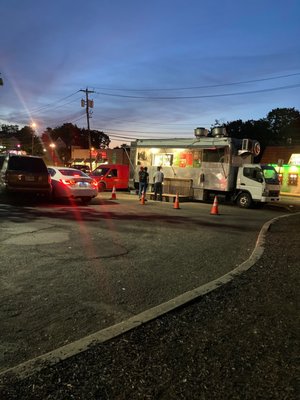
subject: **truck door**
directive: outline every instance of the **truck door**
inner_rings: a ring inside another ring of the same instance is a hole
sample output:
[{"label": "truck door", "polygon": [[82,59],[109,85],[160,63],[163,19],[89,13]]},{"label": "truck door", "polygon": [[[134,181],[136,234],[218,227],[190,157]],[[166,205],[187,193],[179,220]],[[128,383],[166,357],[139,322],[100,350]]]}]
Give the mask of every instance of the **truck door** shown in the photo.
[{"label": "truck door", "polygon": [[253,200],[261,200],[263,189],[263,182],[264,182],[262,170],[258,167],[253,165],[254,166],[246,166],[240,169],[238,179],[238,183],[237,188],[247,191],[251,194]]},{"label": "truck door", "polygon": [[114,185],[118,190],[118,170],[115,168],[111,168],[107,173],[105,177],[106,187],[108,189],[112,189]]}]

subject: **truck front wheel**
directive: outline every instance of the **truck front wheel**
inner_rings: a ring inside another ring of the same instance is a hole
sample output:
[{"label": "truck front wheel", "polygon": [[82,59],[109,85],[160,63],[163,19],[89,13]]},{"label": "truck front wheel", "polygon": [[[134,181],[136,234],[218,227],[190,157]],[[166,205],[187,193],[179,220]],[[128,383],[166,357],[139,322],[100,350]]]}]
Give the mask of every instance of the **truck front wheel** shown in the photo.
[{"label": "truck front wheel", "polygon": [[240,194],[237,199],[237,205],[242,208],[250,208],[252,204],[252,199],[250,194],[246,192],[244,192]]}]

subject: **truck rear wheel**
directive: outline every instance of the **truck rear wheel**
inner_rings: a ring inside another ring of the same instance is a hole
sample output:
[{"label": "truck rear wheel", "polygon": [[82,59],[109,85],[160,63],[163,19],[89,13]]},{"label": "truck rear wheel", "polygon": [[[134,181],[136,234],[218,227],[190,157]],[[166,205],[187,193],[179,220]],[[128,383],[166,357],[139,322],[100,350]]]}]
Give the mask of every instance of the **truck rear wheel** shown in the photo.
[{"label": "truck rear wheel", "polygon": [[252,204],[252,198],[250,194],[246,192],[244,192],[240,194],[237,199],[237,205],[241,208],[250,208]]}]

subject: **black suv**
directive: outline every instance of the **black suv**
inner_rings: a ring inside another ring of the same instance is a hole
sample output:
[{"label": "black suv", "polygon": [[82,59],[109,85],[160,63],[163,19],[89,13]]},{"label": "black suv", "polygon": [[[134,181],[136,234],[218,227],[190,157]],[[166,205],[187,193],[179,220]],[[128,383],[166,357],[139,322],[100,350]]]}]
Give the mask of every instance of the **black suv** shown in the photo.
[{"label": "black suv", "polygon": [[49,197],[51,193],[51,180],[44,160],[40,157],[20,155],[10,154],[4,155],[6,156],[1,155],[0,166],[0,193],[10,194],[15,193],[20,193],[45,196]]}]

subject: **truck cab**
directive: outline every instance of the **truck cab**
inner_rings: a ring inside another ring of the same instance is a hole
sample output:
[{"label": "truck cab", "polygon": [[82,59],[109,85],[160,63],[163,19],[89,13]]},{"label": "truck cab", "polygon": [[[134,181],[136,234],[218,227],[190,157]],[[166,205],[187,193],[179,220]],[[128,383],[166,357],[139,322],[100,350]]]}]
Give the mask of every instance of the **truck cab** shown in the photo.
[{"label": "truck cab", "polygon": [[249,208],[254,203],[279,202],[280,185],[278,175],[274,167],[266,165],[256,164],[244,164],[238,168],[237,181],[236,185],[235,200],[240,207],[245,208]]}]

